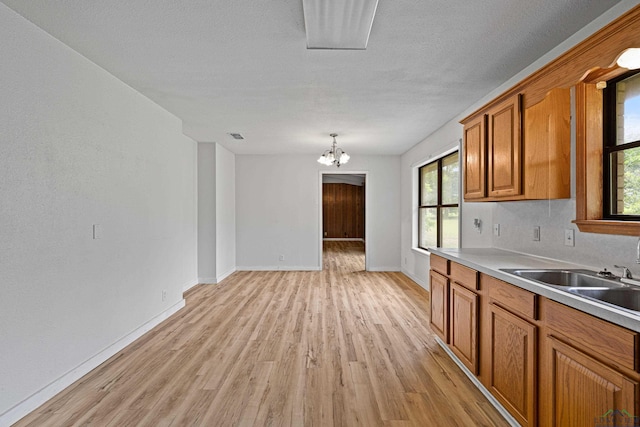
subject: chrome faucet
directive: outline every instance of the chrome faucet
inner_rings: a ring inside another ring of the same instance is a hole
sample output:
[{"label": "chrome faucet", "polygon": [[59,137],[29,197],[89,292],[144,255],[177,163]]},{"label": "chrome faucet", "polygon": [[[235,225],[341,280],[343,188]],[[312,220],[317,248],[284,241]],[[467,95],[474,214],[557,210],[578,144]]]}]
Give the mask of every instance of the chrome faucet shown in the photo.
[{"label": "chrome faucet", "polygon": [[622,270],[622,274],[621,276],[622,278],[633,279],[632,274],[628,268],[626,266],[614,265],[614,267],[623,269]]}]

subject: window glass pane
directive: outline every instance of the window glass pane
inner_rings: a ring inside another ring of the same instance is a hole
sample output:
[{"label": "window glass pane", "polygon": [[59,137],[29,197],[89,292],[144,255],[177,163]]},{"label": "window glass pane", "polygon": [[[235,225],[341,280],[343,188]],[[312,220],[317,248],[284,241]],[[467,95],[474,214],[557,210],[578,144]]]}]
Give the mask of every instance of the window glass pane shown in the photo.
[{"label": "window glass pane", "polygon": [[419,224],[420,228],[419,233],[419,240],[420,238],[419,246],[423,248],[434,247],[438,246],[437,243],[437,235],[436,222],[437,208],[419,208]]},{"label": "window glass pane", "polygon": [[611,182],[611,213],[619,215],[640,215],[640,147],[636,147],[612,153],[610,158]]},{"label": "window glass pane", "polygon": [[437,183],[438,161],[421,167],[420,169],[421,193],[421,206],[430,205],[437,205]]},{"label": "window glass pane", "polygon": [[458,248],[458,224],[459,218],[458,211],[458,207],[450,207],[448,208],[441,208],[441,234],[442,242],[441,247],[450,248]]},{"label": "window glass pane", "polygon": [[459,171],[458,152],[457,152],[442,159],[442,204],[458,204],[459,198]]},{"label": "window glass pane", "polygon": [[640,140],[640,74],[636,74],[626,79],[621,81],[616,84],[616,122],[617,130],[616,145],[638,141]]}]

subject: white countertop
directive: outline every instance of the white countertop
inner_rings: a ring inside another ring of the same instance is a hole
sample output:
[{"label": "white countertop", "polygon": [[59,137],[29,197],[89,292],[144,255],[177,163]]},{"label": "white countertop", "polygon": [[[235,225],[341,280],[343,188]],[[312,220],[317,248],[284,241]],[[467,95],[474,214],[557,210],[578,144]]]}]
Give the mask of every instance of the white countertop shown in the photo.
[{"label": "white countertop", "polygon": [[492,248],[462,248],[458,249],[438,248],[429,248],[430,252],[517,286],[608,321],[640,333],[640,313],[620,309],[549,286],[501,271],[501,269],[567,269],[586,268],[583,266],[550,259]]}]

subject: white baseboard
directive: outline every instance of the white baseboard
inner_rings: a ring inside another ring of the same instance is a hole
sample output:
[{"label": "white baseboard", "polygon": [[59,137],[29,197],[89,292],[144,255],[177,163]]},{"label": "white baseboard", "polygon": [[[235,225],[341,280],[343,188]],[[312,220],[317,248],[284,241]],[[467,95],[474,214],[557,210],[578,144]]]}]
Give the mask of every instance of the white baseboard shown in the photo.
[{"label": "white baseboard", "polygon": [[502,405],[485,387],[475,375],[464,365],[444,342],[437,336],[435,338],[440,346],[462,370],[465,374],[474,384],[479,390],[500,413],[512,427],[520,427],[520,425]]},{"label": "white baseboard", "polygon": [[198,283],[201,284],[217,284],[218,281],[216,277],[199,277],[198,279]]},{"label": "white baseboard", "polygon": [[319,271],[323,269],[319,266],[239,266],[235,268],[238,271]]},{"label": "white baseboard", "polygon": [[391,267],[380,266],[376,267],[369,267],[368,271],[375,272],[399,272],[401,271],[397,266]]},{"label": "white baseboard", "polygon": [[229,270],[221,275],[218,276],[217,279],[216,283],[219,283],[232,274],[236,271],[236,268],[234,267]]},{"label": "white baseboard", "polygon": [[429,284],[411,274],[407,271],[405,270],[401,270],[401,272],[415,282],[426,290],[428,291],[430,290],[429,285]]},{"label": "white baseboard", "polygon": [[177,303],[109,346],[67,373],[0,415],[0,427],[10,426],[40,406],[70,385],[94,369],[137,339],[162,322],[185,306],[185,300],[183,299]]}]

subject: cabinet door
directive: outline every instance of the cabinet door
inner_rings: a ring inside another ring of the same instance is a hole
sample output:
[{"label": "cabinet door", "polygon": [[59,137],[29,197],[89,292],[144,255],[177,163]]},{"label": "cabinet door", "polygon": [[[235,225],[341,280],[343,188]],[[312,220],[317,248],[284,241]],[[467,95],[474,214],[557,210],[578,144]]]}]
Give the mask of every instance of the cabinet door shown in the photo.
[{"label": "cabinet door", "polygon": [[473,292],[454,282],[450,285],[450,346],[452,350],[471,372],[477,376],[478,373],[478,296]]},{"label": "cabinet door", "polygon": [[430,322],[432,330],[445,342],[448,343],[448,329],[449,285],[449,280],[445,277],[431,269],[430,274],[430,304],[431,308],[430,313]]},{"label": "cabinet door", "polygon": [[485,128],[486,118],[485,114],[464,125],[464,143],[463,160],[464,182],[464,200],[480,199],[486,197],[486,132]]},{"label": "cabinet door", "polygon": [[488,167],[488,197],[499,197],[516,196],[521,194],[522,163],[521,115],[520,96],[517,95],[489,110],[488,115],[487,159]]},{"label": "cabinet door", "polygon": [[489,345],[490,351],[489,390],[522,426],[536,426],[536,386],[535,382],[537,362],[536,357],[536,327],[522,319],[493,304],[489,304]]},{"label": "cabinet door", "polygon": [[635,425],[632,417],[638,414],[640,397],[638,383],[592,358],[578,349],[574,348],[551,336],[546,339],[548,370],[545,374],[546,378],[540,378],[546,384],[541,384],[540,395],[542,399],[548,399],[541,414],[541,425],[562,427],[573,426],[616,425]]}]

